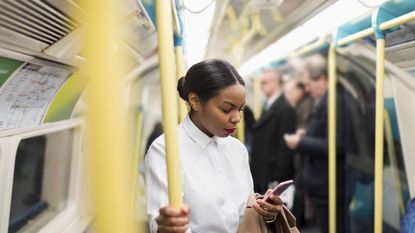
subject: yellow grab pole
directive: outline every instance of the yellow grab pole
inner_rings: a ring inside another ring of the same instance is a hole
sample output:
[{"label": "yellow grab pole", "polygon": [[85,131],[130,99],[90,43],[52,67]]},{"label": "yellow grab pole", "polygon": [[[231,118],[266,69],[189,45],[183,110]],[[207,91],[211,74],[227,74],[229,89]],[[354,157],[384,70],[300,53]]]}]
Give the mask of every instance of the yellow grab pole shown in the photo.
[{"label": "yellow grab pole", "polygon": [[384,49],[385,43],[384,39],[377,39],[377,44],[376,51],[377,49],[376,72],[376,92],[375,133],[375,199],[374,208],[375,212],[374,217],[374,227],[375,233],[382,233],[382,215],[383,211],[382,207],[383,193],[383,163],[384,155],[383,157],[384,149]]},{"label": "yellow grab pole", "polygon": [[[237,124],[237,129],[236,136],[243,144],[245,141],[245,125],[244,121],[243,112],[240,112],[241,116],[239,124]],[[236,69],[239,69],[241,62],[242,54],[238,54],[237,52],[234,52],[234,56],[236,61]],[[241,52],[243,52],[242,50]]]},{"label": "yellow grab pole", "polygon": [[[401,25],[411,21],[415,20],[415,11],[413,11],[406,14],[390,20],[379,25],[379,28],[384,31],[393,27]],[[373,29],[374,28],[368,28],[341,39],[336,43],[341,46],[346,45],[346,44],[363,38],[369,36],[373,35],[375,33]]]},{"label": "yellow grab pole", "polygon": [[374,34],[374,32],[372,28],[368,28],[363,30],[346,37],[338,41],[338,45],[342,46],[347,44],[348,43],[361,39]]},{"label": "yellow grab pole", "polygon": [[323,38],[319,38],[318,40],[310,44],[308,44],[290,53],[289,56],[290,58],[297,57],[298,57],[323,46],[325,42],[325,41]]},{"label": "yellow grab pole", "polygon": [[120,7],[121,1],[103,0],[97,4],[93,1],[84,0],[88,28],[87,33],[87,43],[86,50],[88,61],[88,72],[91,78],[87,92],[88,108],[87,120],[88,138],[91,164],[93,187],[93,211],[96,231],[100,233],[106,232],[111,233],[115,232],[132,233],[138,232],[137,226],[134,222],[130,207],[131,193],[131,167],[125,144],[125,124],[122,94],[121,89],[122,85],[120,74],[124,72],[122,68],[123,58],[114,46],[117,41],[116,35],[118,35],[117,22],[121,22],[114,13],[116,9]]},{"label": "yellow grab pole", "polygon": [[[133,154],[133,170],[134,178],[136,177],[135,174],[137,174],[137,167],[142,160],[141,151],[141,134],[143,118],[143,114],[140,108],[137,113],[136,126],[135,140],[134,141],[135,146]],[[132,201],[135,203],[132,203],[132,208],[133,210],[136,205],[137,200],[135,197],[137,196],[138,192],[138,188],[137,183],[138,185],[137,179],[132,179],[133,185],[132,183],[133,191],[133,196]]]},{"label": "yellow grab pole", "polygon": [[238,125],[237,126],[237,138],[243,143],[245,142],[244,133],[245,127],[244,129],[245,124],[244,123],[243,112],[239,113],[241,114],[241,119]]},{"label": "yellow grab pole", "polygon": [[400,176],[397,159],[397,156],[394,143],[393,138],[392,128],[389,114],[387,110],[385,108],[384,112],[385,120],[385,134],[387,142],[388,148],[388,152],[392,168],[393,168],[395,175],[396,187],[398,196],[399,206],[401,216],[403,216],[405,207],[404,206],[404,200],[401,185],[401,181]]},{"label": "yellow grab pole", "polygon": [[413,11],[406,14],[388,21],[380,24],[379,27],[382,30],[386,30],[396,26],[402,25],[410,21],[415,20],[415,11]]},{"label": "yellow grab pole", "polygon": [[177,107],[176,79],[174,76],[174,59],[172,15],[171,0],[156,0],[156,11],[158,38],[160,71],[162,98],[163,124],[165,132],[166,155],[168,186],[168,190],[170,206],[177,208],[182,207],[182,196],[179,154],[178,142],[177,121],[178,112]]},{"label": "yellow grab pole", "polygon": [[262,109],[261,100],[261,93],[260,80],[259,78],[255,78],[254,77],[253,82],[254,106],[254,116],[255,120],[258,120],[260,118]]},{"label": "yellow grab pole", "polygon": [[328,163],[329,171],[329,233],[336,233],[336,158],[337,160],[336,151],[336,92],[337,94],[336,85],[336,48],[334,43],[332,43],[329,49],[328,60],[328,80],[329,84],[328,93],[328,135],[329,143],[328,147],[329,151],[328,157],[329,165]]},{"label": "yellow grab pole", "polygon": [[134,157],[134,163],[137,164],[141,161],[141,140],[141,135],[143,119],[143,113],[140,106],[140,108],[137,112],[136,125],[136,136],[134,142],[135,140]]},{"label": "yellow grab pole", "polygon": [[[176,69],[177,79],[181,79],[180,78],[185,76],[184,62],[183,55],[183,47],[180,45],[176,46],[175,47],[175,51],[176,65]],[[183,121],[187,114],[187,107],[185,102],[180,98],[178,98],[179,104],[179,117],[180,121]]]}]

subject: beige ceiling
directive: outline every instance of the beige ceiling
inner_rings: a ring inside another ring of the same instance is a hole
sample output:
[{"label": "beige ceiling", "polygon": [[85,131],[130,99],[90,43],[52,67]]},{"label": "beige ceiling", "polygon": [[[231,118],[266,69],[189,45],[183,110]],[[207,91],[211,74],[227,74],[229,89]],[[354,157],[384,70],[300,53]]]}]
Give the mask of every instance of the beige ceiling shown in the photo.
[{"label": "beige ceiling", "polygon": [[[333,0],[286,0],[282,1],[274,0],[216,0],[216,8],[206,55],[209,58],[220,58],[228,60],[237,66],[241,64],[249,58],[260,51],[297,26],[302,24],[313,15],[324,9],[335,1]],[[269,4],[264,6],[258,7],[258,3],[269,2]],[[275,4],[275,2],[283,2],[280,4]]]}]

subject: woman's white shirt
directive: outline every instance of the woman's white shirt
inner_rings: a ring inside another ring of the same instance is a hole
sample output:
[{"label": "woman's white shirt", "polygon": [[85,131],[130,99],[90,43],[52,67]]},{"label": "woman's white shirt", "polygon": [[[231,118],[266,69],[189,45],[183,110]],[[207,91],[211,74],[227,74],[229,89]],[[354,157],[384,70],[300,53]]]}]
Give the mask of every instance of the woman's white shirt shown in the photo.
[{"label": "woman's white shirt", "polygon": [[[248,198],[253,191],[253,183],[248,161],[248,153],[244,145],[233,137],[220,138],[215,136],[209,137],[196,127],[188,115],[179,126],[179,143],[183,198],[184,202],[190,207],[190,232],[194,233],[201,232],[221,233],[228,232],[237,232],[239,224],[243,216]],[[159,215],[159,208],[168,205],[167,183],[164,134],[154,141],[147,152],[145,163],[145,172],[147,191],[147,211],[149,219],[151,232],[157,232],[157,224],[154,219]]]}]

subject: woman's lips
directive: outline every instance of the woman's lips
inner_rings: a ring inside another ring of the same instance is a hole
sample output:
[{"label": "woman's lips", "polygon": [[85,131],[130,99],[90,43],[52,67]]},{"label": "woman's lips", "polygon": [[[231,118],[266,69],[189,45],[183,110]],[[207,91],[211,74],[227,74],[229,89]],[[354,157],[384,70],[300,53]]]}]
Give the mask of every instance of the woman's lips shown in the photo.
[{"label": "woman's lips", "polygon": [[225,129],[225,131],[229,134],[233,134],[235,132],[236,128],[232,128],[230,129]]}]

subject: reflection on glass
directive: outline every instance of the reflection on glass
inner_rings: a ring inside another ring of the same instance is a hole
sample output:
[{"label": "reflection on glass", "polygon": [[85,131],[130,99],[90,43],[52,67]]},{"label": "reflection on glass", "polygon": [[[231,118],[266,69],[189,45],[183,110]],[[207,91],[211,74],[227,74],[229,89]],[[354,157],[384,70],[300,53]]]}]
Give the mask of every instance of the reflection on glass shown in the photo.
[{"label": "reflection on glass", "polygon": [[29,220],[34,218],[45,209],[47,208],[48,204],[41,198],[43,172],[46,146],[46,136],[38,136],[40,137],[29,138],[21,141],[18,148],[16,156],[13,183],[13,188],[11,205],[10,216],[9,232],[16,232],[25,225]]},{"label": "reflection on glass", "polygon": [[73,132],[72,129],[30,138],[22,139],[18,146],[15,161],[12,192],[8,231],[9,233],[20,232],[30,233],[39,231],[42,226],[64,209],[67,203],[71,161]]},{"label": "reflection on glass", "polygon": [[348,212],[348,219],[343,220],[348,222],[347,232],[352,232],[356,233],[365,232],[373,232],[373,218],[374,208],[373,204],[374,192],[374,166],[375,104],[375,86],[374,79],[367,63],[348,59],[340,56],[339,61],[340,66],[345,68],[339,71],[340,81],[347,89],[349,98],[346,101],[346,110],[348,115],[348,119],[345,128],[348,132],[349,136],[344,143],[347,148],[347,161],[346,172],[347,172],[345,196],[347,197],[349,205]]},{"label": "reflection on glass", "polygon": [[[375,63],[363,57],[353,57],[351,61],[341,57],[339,60],[343,67],[348,67],[340,71],[340,75],[344,78],[349,85],[350,91],[354,93],[356,102],[349,101],[349,109],[352,113],[349,123],[354,130],[354,134],[356,145],[356,150],[349,151],[347,157],[348,162],[347,171],[348,195],[352,199],[349,207],[350,227],[349,232],[355,233],[368,232],[373,232],[374,210],[374,144],[375,131],[374,128],[375,119],[374,115],[375,111],[375,84],[374,79]],[[387,116],[385,126],[384,171],[383,194],[383,233],[390,232],[392,233],[400,231],[400,220],[402,216],[403,209],[409,198],[409,192],[400,139],[393,96],[385,99],[385,112]]]}]

